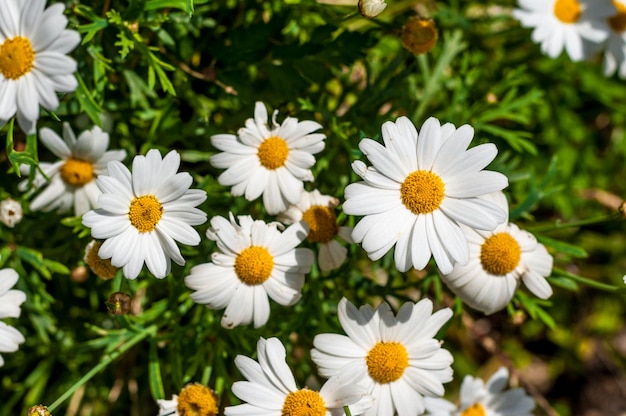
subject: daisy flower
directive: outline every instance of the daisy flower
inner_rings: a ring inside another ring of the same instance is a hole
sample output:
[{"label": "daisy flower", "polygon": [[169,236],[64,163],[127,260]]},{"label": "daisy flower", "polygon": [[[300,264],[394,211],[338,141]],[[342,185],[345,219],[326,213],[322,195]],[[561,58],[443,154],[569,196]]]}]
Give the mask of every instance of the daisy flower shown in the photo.
[{"label": "daisy flower", "polygon": [[[20,290],[12,290],[11,288],[17,283],[18,275],[15,270],[9,268],[5,269],[0,269],[0,319],[5,318],[18,318],[21,313],[21,304],[26,300],[26,296],[24,292]],[[23,335],[16,329],[0,321],[0,352],[14,352],[18,350],[20,344],[25,341]],[[5,363],[1,355],[0,356],[0,367]]]},{"label": "daisy flower", "polygon": [[[551,274],[553,259],[542,244],[538,243],[535,237],[527,231],[521,230],[516,225],[505,221],[491,232],[470,229],[469,227],[463,227],[470,244],[470,262],[466,265],[456,265],[450,274],[442,274],[441,278],[448,288],[471,307],[487,314],[491,314],[504,308],[512,298],[521,280],[531,292],[543,300],[551,296],[552,290],[544,277]],[[483,197],[494,202],[508,214],[508,204],[502,191]]]},{"label": "daisy flower", "polygon": [[194,266],[185,280],[185,284],[195,292],[191,294],[191,298],[195,303],[204,304],[213,309],[226,308],[221,321],[222,326],[228,328],[253,323],[256,328],[264,325],[269,318],[270,308],[268,296],[280,304],[287,306],[295,304],[300,298],[305,276],[309,271],[314,259],[313,252],[306,248],[296,248],[306,237],[308,230],[302,222],[292,225],[282,232],[278,231],[279,223],[266,223],[248,216],[238,216],[239,225],[231,213],[229,220],[219,216],[211,218],[211,226],[207,231],[207,237],[216,242],[220,252],[212,255],[211,262]]},{"label": "daisy flower", "polygon": [[320,375],[324,377],[349,377],[353,374],[362,374],[360,383],[375,400],[374,406],[364,415],[369,416],[381,416],[397,414],[401,416],[422,414],[424,410],[423,396],[442,396],[445,392],[442,384],[452,380],[452,355],[446,350],[441,348],[441,343],[433,337],[452,316],[452,311],[447,307],[432,314],[433,303],[426,298],[414,304],[410,302],[403,304],[396,316],[387,303],[382,303],[376,310],[367,304],[358,309],[344,298],[338,304],[339,322],[348,336],[336,334],[319,334],[313,340],[315,348],[311,351],[311,358],[318,367]]},{"label": "daisy flower", "polygon": [[39,116],[39,105],[49,111],[55,111],[60,103],[56,92],[66,93],[74,91],[78,85],[74,74],[76,70],[76,62],[66,55],[81,42],[78,32],[65,29],[69,20],[63,15],[65,6],[57,2],[45,10],[46,0],[1,0],[0,5],[0,127],[15,115],[20,126],[27,134],[34,134]]},{"label": "daisy flower", "polygon": [[271,216],[286,210],[288,205],[297,203],[303,190],[303,181],[313,181],[313,176],[310,169],[316,161],[313,155],[324,149],[324,134],[314,132],[323,126],[313,121],[300,121],[289,116],[279,125],[276,121],[277,111],[274,112],[270,126],[266,107],[262,102],[256,102],[254,119],[248,119],[245,126],[238,131],[238,135],[224,134],[211,136],[212,145],[223,152],[211,157],[210,163],[217,168],[226,169],[217,179],[222,186],[232,186],[231,193],[234,196],[244,195],[248,201],[256,200],[262,194],[265,208]]},{"label": "daisy flower", "polygon": [[100,208],[90,211],[84,215],[82,221],[84,225],[91,228],[91,234],[93,238],[105,240],[97,253],[101,259],[110,259],[113,266],[123,269],[124,277],[131,279],[136,278],[145,263],[151,273],[158,278],[163,278],[170,273],[171,260],[182,266],[186,263],[175,242],[194,246],[199,244],[200,236],[191,226],[203,224],[206,220],[206,214],[195,207],[206,200],[206,191],[189,188],[193,180],[189,173],[177,173],[180,163],[180,155],[172,149],[163,159],[158,149],[151,149],[145,156],[139,155],[133,159],[132,173],[120,162],[112,161],[107,164],[108,174],[97,178],[96,183],[103,193],[97,201]]},{"label": "daisy flower", "polygon": [[540,44],[541,51],[552,58],[558,57],[564,48],[572,61],[578,61],[589,58],[594,49],[588,46],[593,45],[597,46],[607,39],[609,32],[607,18],[615,14],[615,9],[610,0],[518,0],[521,8],[513,10],[513,16],[520,21],[522,26],[528,28],[533,28],[532,37],[533,42]]},{"label": "daisy flower", "polygon": [[86,247],[84,253],[83,260],[89,267],[94,274],[105,280],[109,280],[115,277],[119,269],[111,264],[111,259],[103,259],[99,257],[98,253],[102,245],[102,241],[91,240]]},{"label": "daisy flower", "polygon": [[[101,193],[96,184],[96,177],[107,174],[107,163],[113,160],[120,161],[126,158],[126,150],[107,150],[109,143],[109,135],[96,126],[89,130],[83,131],[77,138],[68,123],[63,123],[63,139],[48,127],[40,129],[40,141],[57,156],[62,159],[54,163],[40,163],[40,167],[44,174],[50,178],[49,182],[41,173],[37,172],[33,185],[37,188],[46,188],[29,204],[32,211],[53,211],[66,212],[73,208],[74,215],[79,216],[94,208],[97,208],[97,201]],[[29,182],[25,181],[20,184],[21,191],[26,189]],[[28,174],[29,166],[22,166],[23,173]]]},{"label": "daisy flower", "polygon": [[22,220],[23,216],[23,210],[21,204],[17,201],[11,198],[7,198],[0,202],[0,222],[6,226],[12,228],[16,225]]},{"label": "daisy flower", "polygon": [[473,137],[473,128],[467,124],[456,129],[450,122],[441,126],[436,118],[431,117],[423,125],[420,134],[407,117],[399,117],[396,122],[386,122],[382,127],[384,145],[370,139],[363,139],[358,146],[372,164],[370,168],[361,161],[354,161],[352,168],[364,181],[351,184],[346,187],[343,209],[347,214],[364,216],[355,227],[352,236],[355,242],[361,243],[371,260],[378,260],[395,245],[395,265],[401,271],[406,271],[412,266],[424,270],[432,254],[440,270],[448,274],[456,263],[467,264],[469,257],[468,244],[459,224],[485,230],[492,230],[505,219],[504,212],[493,204],[477,197],[484,194],[500,190],[508,185],[507,177],[500,173],[483,170],[497,155],[495,144],[484,144],[467,149]]},{"label": "daisy flower", "polygon": [[233,393],[239,398],[248,403],[235,406],[226,407],[224,416],[246,416],[253,415],[276,416],[297,416],[304,415],[327,416],[344,416],[343,406],[350,406],[351,414],[356,416],[360,414],[372,405],[372,400],[366,397],[365,389],[357,384],[359,373],[352,375],[344,374],[330,379],[324,384],[319,392],[306,388],[298,389],[295,382],[293,375],[286,362],[286,350],[278,338],[260,339],[257,344],[257,362],[245,356],[239,355],[235,358],[235,364],[243,375],[248,381],[235,382],[232,387]]},{"label": "daisy flower", "polygon": [[534,398],[527,395],[523,388],[504,390],[508,383],[509,373],[505,367],[500,367],[485,384],[481,379],[470,376],[466,376],[462,382],[460,394],[460,403],[458,407],[445,399],[429,398],[425,399],[427,414],[434,416],[532,416],[532,411],[535,406]]},{"label": "daisy flower", "polygon": [[613,3],[617,12],[607,19],[609,30],[609,35],[606,44],[603,63],[604,71],[605,76],[611,76],[617,71],[621,78],[626,78],[626,1],[620,0],[614,0]]},{"label": "daisy flower", "polygon": [[158,416],[218,416],[218,409],[217,400],[215,394],[210,388],[198,383],[192,383],[185,386],[179,395],[173,395],[172,400],[156,400],[159,407]]},{"label": "daisy flower", "polygon": [[299,202],[290,206],[285,212],[279,214],[278,219],[285,224],[291,224],[296,222],[303,221],[309,226],[309,232],[307,238],[310,242],[320,244],[318,262],[321,270],[326,271],[337,269],[346,260],[347,249],[336,240],[337,236],[350,243],[352,242],[351,234],[352,227],[337,226],[337,219],[334,210],[339,205],[339,200],[331,196],[321,194],[317,189],[311,192],[303,191]]}]

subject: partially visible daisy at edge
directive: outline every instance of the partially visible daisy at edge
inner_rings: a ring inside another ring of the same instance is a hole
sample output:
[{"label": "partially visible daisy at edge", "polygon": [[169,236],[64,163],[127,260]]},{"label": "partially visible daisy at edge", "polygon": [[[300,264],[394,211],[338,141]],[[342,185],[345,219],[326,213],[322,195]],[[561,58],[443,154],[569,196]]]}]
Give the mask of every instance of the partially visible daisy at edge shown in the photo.
[{"label": "partially visible daisy at edge", "polygon": [[179,395],[173,395],[171,400],[167,400],[161,399],[156,401],[159,407],[159,412],[157,416],[217,416],[219,411],[216,395],[210,388],[198,383],[189,383],[181,391]]},{"label": "partially visible daisy at edge", "polygon": [[282,224],[275,222],[267,224],[260,220],[253,220],[251,216],[238,216],[236,220],[231,213],[229,219],[218,216],[213,217],[210,222],[211,226],[207,231],[207,237],[216,242],[219,252],[212,253],[211,262],[195,265],[184,279],[186,286],[195,291],[190,297],[195,303],[204,304],[213,309],[226,309],[221,321],[223,327],[228,328],[253,323],[256,328],[265,325],[270,316],[270,307],[268,296],[283,306],[291,306],[301,298],[301,290],[314,259],[313,252],[307,248],[295,248],[307,237],[308,229],[303,221],[296,223],[281,232]]},{"label": "partially visible daisy at edge", "polygon": [[41,106],[48,111],[55,111],[60,104],[56,92],[69,93],[76,89],[77,81],[74,75],[77,66],[75,60],[67,56],[80,42],[80,37],[77,31],[65,29],[69,20],[63,15],[65,4],[56,3],[45,9],[46,0],[1,0],[0,5],[0,68],[0,128],[16,115],[20,126],[27,135],[35,132]]},{"label": "partially visible daisy at edge", "polygon": [[291,371],[286,362],[286,350],[278,338],[260,339],[257,344],[257,361],[239,354],[235,359],[235,363],[242,374],[248,381],[236,381],[232,387],[233,393],[245,403],[240,405],[226,407],[224,416],[248,416],[252,415],[275,416],[300,416],[305,415],[344,416],[344,406],[349,406],[351,414],[355,416],[360,415],[372,405],[372,400],[358,381],[362,374],[356,373],[339,375],[328,380],[322,387],[319,392],[306,387],[299,389]]},{"label": "partially visible daisy at edge", "polygon": [[450,122],[442,125],[434,116],[425,121],[418,136],[416,128],[408,118],[400,117],[395,122],[385,122],[382,127],[383,144],[370,139],[362,139],[358,147],[373,165],[369,166],[359,160],[353,162],[352,168],[364,181],[348,184],[345,190],[344,213],[363,217],[354,228],[352,235],[354,241],[361,244],[371,260],[378,260],[395,245],[394,261],[398,270],[404,272],[413,267],[419,270],[424,269],[432,256],[441,272],[449,273],[456,263],[467,264],[469,257],[468,242],[459,224],[485,230],[492,230],[505,219],[504,211],[491,202],[479,198],[479,196],[505,188],[508,184],[508,178],[500,173],[483,169],[497,156],[497,147],[491,143],[478,145],[467,150],[475,131],[467,124],[456,129]]},{"label": "partially visible daisy at edge", "polygon": [[486,383],[482,380],[469,375],[464,378],[460,390],[460,402],[458,406],[444,399],[436,398],[425,398],[427,415],[436,416],[532,416],[532,411],[535,406],[535,400],[527,394],[523,388],[516,388],[505,390],[508,383],[509,373],[506,367],[500,367],[489,379]]},{"label": "partially visible daisy at edge", "polygon": [[[553,263],[553,258],[531,233],[520,229],[517,225],[505,221],[492,231],[481,231],[463,227],[470,245],[470,259],[467,265],[456,265],[450,273],[441,275],[442,280],[452,292],[468,305],[486,314],[491,314],[504,308],[510,302],[521,282],[533,293],[541,299],[548,299],[552,294],[552,290],[545,278],[551,274]],[[508,204],[504,193],[496,192],[482,198],[494,202],[508,214]]]},{"label": "partially visible daisy at edge", "polygon": [[[72,209],[75,216],[79,216],[90,210],[98,207],[97,202],[98,198],[102,193],[96,184],[96,177],[107,174],[107,164],[111,161],[123,161],[126,157],[126,150],[107,150],[109,143],[109,135],[97,126],[82,132],[77,138],[68,122],[63,124],[63,140],[52,130],[48,128],[40,129],[39,140],[61,160],[54,163],[40,162],[39,167],[49,180],[37,170],[32,186],[37,189],[45,188],[30,202],[30,209],[34,211],[40,210],[45,212],[54,210],[63,213]],[[28,186],[28,181],[22,181],[19,186],[20,190],[25,191]],[[20,170],[27,175],[31,167],[22,165]]]},{"label": "partially visible daisy at edge", "polygon": [[[17,273],[14,269],[6,268],[0,270],[0,319],[7,318],[18,318],[21,313],[21,305],[26,301],[26,296],[23,291],[15,289],[11,289],[17,282],[19,277]],[[0,321],[0,353],[14,352],[19,349],[19,345],[25,342],[25,338],[18,330],[7,324]],[[0,367],[4,365],[4,359],[0,354]]]},{"label": "partially visible daisy at edge", "polygon": [[558,57],[564,49],[572,61],[579,61],[590,58],[609,35],[608,18],[615,14],[615,8],[610,0],[518,0],[521,8],[513,10],[513,16],[520,21],[522,26],[528,28],[534,28],[531,37],[533,42],[539,43],[542,52],[552,58]]},{"label": "partially visible daisy at edge", "polygon": [[605,76],[612,76],[616,71],[620,78],[626,78],[626,1],[620,0],[614,0],[613,3],[616,9],[616,13],[609,17],[607,20],[609,28],[609,35],[606,42],[603,58],[603,71]]},{"label": "partially visible daisy at edge", "polygon": [[99,258],[110,259],[113,266],[123,269],[124,277],[131,279],[137,278],[145,262],[149,271],[157,278],[163,278],[170,273],[171,260],[182,266],[185,262],[176,242],[192,246],[200,244],[200,236],[193,226],[206,223],[206,214],[196,207],[206,200],[206,191],[197,189],[189,189],[194,180],[189,173],[183,172],[177,173],[180,163],[180,155],[173,149],[163,158],[158,150],[150,149],[145,156],[139,155],[135,156],[132,166],[132,173],[120,162],[112,161],[107,164],[108,174],[99,176],[96,182],[103,194],[98,199],[99,208],[88,212],[84,215],[82,221],[84,225],[91,228],[91,234],[93,238],[104,240],[98,252]]},{"label": "partially visible daisy at edge", "polygon": [[326,136],[321,133],[313,133],[323,127],[319,123],[312,121],[299,121],[295,118],[287,117],[280,125],[276,121],[277,111],[274,111],[270,125],[266,106],[261,102],[256,102],[254,118],[246,120],[245,127],[239,129],[237,135],[221,134],[211,136],[211,144],[222,152],[211,157],[210,161],[213,166],[220,169],[226,169],[217,179],[222,186],[232,186],[231,191],[232,196],[243,196],[250,202],[262,195],[265,209],[271,215],[275,215],[287,209],[288,205],[298,203],[303,189],[303,181],[310,181],[314,179],[310,169],[317,161],[313,155],[323,150]]},{"label": "partially visible daisy at edge", "polygon": [[347,249],[336,240],[337,235],[349,243],[353,242],[351,237],[352,227],[341,226],[337,225],[337,218],[334,210],[339,204],[339,200],[331,196],[321,194],[317,189],[311,192],[303,191],[299,202],[288,207],[286,211],[278,215],[278,220],[286,224],[291,224],[302,220],[309,226],[309,232],[306,238],[313,243],[319,243],[318,265],[323,272],[339,268],[346,258]]},{"label": "partially visible daisy at edge", "polygon": [[359,382],[375,400],[373,407],[364,414],[368,416],[397,415],[404,416],[421,414],[424,410],[423,396],[441,397],[444,393],[443,384],[452,380],[453,372],[451,366],[453,358],[449,351],[441,348],[441,343],[433,337],[452,316],[452,312],[448,307],[433,313],[433,304],[429,299],[423,299],[416,303],[408,302],[403,304],[395,315],[387,303],[380,304],[376,310],[367,304],[358,309],[343,297],[338,306],[339,321],[347,335],[331,334],[319,334],[315,336],[311,358],[318,367],[319,375],[329,378],[340,375],[344,377],[361,374]]}]

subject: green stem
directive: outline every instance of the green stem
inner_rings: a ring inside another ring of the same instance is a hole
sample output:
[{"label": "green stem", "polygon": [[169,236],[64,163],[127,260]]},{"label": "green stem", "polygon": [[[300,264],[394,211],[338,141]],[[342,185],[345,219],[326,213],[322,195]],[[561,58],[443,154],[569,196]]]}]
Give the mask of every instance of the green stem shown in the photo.
[{"label": "green stem", "polygon": [[559,268],[553,268],[554,273],[571,279],[582,284],[598,289],[611,292],[618,290],[618,287],[611,285],[602,283],[580,276],[571,273]]},{"label": "green stem", "polygon": [[79,380],[52,404],[47,409],[52,412],[73,394],[78,389],[112,362],[138,343],[147,337],[156,333],[157,326],[153,325],[138,333],[116,350],[110,354],[103,357],[101,362],[93,368]]},{"label": "green stem", "polygon": [[552,231],[552,230],[569,228],[595,224],[600,223],[611,221],[618,219],[621,214],[619,213],[611,213],[611,214],[593,218],[582,220],[563,223],[557,221],[553,224],[534,227],[528,227],[527,230],[534,233],[539,232]]}]

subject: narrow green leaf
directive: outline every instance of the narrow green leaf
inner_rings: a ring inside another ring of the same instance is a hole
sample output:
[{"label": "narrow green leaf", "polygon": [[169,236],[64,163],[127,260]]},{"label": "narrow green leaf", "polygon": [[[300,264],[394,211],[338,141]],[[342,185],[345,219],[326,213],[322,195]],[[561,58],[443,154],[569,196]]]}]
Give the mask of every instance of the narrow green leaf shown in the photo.
[{"label": "narrow green leaf", "polygon": [[580,258],[584,258],[588,257],[588,253],[586,252],[584,248],[568,243],[550,238],[545,236],[536,236],[538,241],[545,245],[553,248],[561,253],[568,254],[574,257]]},{"label": "narrow green leaf", "polygon": [[75,94],[78,99],[81,109],[87,114],[94,124],[102,127],[102,123],[101,114],[104,112],[102,108],[95,100],[79,73],[75,73],[78,83],[78,87]]},{"label": "narrow green leaf", "polygon": [[165,398],[164,388],[163,385],[160,367],[159,357],[158,356],[156,344],[156,341],[153,337],[150,341],[149,362],[149,383],[152,396],[156,400]]}]

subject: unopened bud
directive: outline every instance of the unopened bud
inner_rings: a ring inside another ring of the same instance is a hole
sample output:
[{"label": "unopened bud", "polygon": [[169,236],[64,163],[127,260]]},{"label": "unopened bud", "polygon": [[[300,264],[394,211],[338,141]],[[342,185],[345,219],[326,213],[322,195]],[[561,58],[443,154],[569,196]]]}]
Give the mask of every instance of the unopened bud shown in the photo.
[{"label": "unopened bud", "polygon": [[77,283],[81,283],[86,281],[88,277],[88,269],[84,266],[77,266],[72,269],[70,274],[70,278],[73,282]]},{"label": "unopened bud", "polygon": [[50,412],[48,410],[46,406],[39,404],[41,405],[32,406],[28,411],[28,416],[52,416]]},{"label": "unopened bud", "polygon": [[1,222],[8,227],[12,228],[22,220],[23,216],[23,212],[21,204],[17,201],[11,198],[8,198],[0,202],[0,222]]},{"label": "unopened bud", "polygon": [[372,18],[378,16],[387,6],[384,0],[359,0],[358,5],[359,11],[361,15],[368,18]]},{"label": "unopened bud", "polygon": [[404,47],[411,52],[417,55],[425,53],[431,50],[436,45],[438,37],[438,32],[433,20],[419,17],[411,17],[405,24],[402,29],[401,37],[401,41]]},{"label": "unopened bud", "polygon": [[131,304],[131,298],[128,294],[121,292],[116,292],[111,295],[106,303],[108,309],[111,314],[118,315],[128,314],[130,312]]}]

